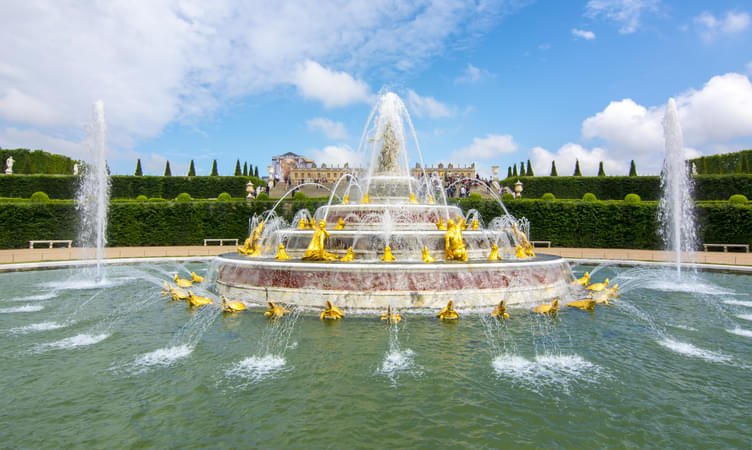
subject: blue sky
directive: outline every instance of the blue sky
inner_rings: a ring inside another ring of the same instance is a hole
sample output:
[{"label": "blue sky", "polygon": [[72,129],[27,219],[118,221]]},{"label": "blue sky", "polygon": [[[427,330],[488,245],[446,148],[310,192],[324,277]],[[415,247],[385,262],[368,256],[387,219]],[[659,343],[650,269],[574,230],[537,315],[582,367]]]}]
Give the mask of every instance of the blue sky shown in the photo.
[{"label": "blue sky", "polygon": [[94,100],[104,101],[108,130],[109,160],[113,173],[132,173],[139,157],[147,174],[161,174],[168,159],[174,174],[186,173],[189,161],[194,158],[199,174],[208,174],[213,158],[218,160],[220,174],[231,174],[237,159],[265,168],[273,155],[291,151],[328,163],[358,162],[357,145],[378,91],[393,90],[405,101],[417,131],[425,162],[476,163],[482,174],[499,164],[502,177],[511,163],[532,159],[537,174],[547,174],[554,158],[561,175],[570,173],[577,157],[585,174],[595,174],[602,160],[608,174],[626,174],[632,158],[641,174],[659,173],[663,149],[661,121],[666,100],[676,97],[688,157],[752,148],[752,4],[741,1],[600,0],[578,1],[480,1],[422,2],[378,1],[256,2],[169,0],[146,2],[79,2],[9,1],[0,9],[0,147],[31,147],[86,159],[82,143]]}]

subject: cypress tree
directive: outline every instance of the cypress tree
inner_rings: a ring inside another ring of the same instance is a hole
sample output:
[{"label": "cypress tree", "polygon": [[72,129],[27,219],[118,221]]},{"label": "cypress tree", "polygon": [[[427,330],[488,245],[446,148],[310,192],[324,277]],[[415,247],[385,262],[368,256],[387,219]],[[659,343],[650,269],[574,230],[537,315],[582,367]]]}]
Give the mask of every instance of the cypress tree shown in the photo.
[{"label": "cypress tree", "polygon": [[257,165],[254,169],[254,175],[257,179],[259,176],[258,171],[258,167]]},{"label": "cypress tree", "polygon": [[135,171],[135,176],[143,176],[141,163],[139,158],[138,160],[137,158],[137,165]]},{"label": "cypress tree", "polygon": [[517,168],[516,164],[514,165],[513,166],[513,172],[512,176],[515,177],[519,176],[518,175]]},{"label": "cypress tree", "polygon": [[531,162],[528,158],[527,163],[527,170],[526,175],[531,177],[534,176],[533,168],[532,167]]},{"label": "cypress tree", "polygon": [[248,165],[247,161],[245,161],[243,167],[243,176],[248,176]]},{"label": "cypress tree", "polygon": [[188,173],[187,176],[191,177],[196,175],[195,169],[194,162],[195,161],[191,160]]},{"label": "cypress tree", "polygon": [[217,163],[216,158],[213,162],[210,176],[218,176]]},{"label": "cypress tree", "polygon": [[236,164],[234,174],[234,176],[241,176],[242,174],[240,167],[239,158],[237,161],[236,159]]},{"label": "cypress tree", "polygon": [[551,169],[550,176],[558,176],[558,174],[555,163],[555,160],[552,160],[552,164]]},{"label": "cypress tree", "polygon": [[604,169],[604,166],[602,161],[600,161],[598,174],[596,175],[601,176],[606,176]]},{"label": "cypress tree", "polygon": [[166,163],[164,174],[163,176],[168,177],[166,176],[171,176],[171,172],[170,167],[169,160],[167,160]]},{"label": "cypress tree", "polygon": [[582,176],[582,174],[580,168],[579,161],[577,158],[574,171],[573,176]]},{"label": "cypress tree", "polygon": [[253,176],[253,169],[254,169],[252,164],[249,164],[249,169],[248,174],[249,176]]},{"label": "cypress tree", "polygon": [[510,166],[508,166],[508,171],[507,178],[511,178],[513,176],[512,171],[512,167]]},{"label": "cypress tree", "polygon": [[637,174],[635,162],[634,160],[631,160],[630,168],[629,172],[629,176],[637,176]]},{"label": "cypress tree", "polygon": [[523,160],[522,162],[521,160],[520,165],[519,174],[520,176],[524,176],[526,175],[526,171]]}]

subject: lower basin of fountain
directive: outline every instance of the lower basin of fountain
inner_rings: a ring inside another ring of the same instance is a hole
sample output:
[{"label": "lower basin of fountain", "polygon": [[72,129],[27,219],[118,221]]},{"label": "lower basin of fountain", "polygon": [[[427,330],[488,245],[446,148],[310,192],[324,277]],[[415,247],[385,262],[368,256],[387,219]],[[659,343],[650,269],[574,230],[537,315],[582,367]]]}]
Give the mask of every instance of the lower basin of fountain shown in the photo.
[{"label": "lower basin of fountain", "polygon": [[328,300],[340,307],[352,311],[369,312],[382,312],[388,306],[399,309],[430,310],[443,307],[451,299],[458,310],[486,312],[503,300],[508,307],[529,307],[567,294],[574,279],[568,262],[558,256],[540,255],[528,260],[449,262],[440,261],[430,264],[413,261],[385,263],[377,261],[349,262],[328,262],[278,261],[272,258],[249,258],[235,254],[224,254],[215,259],[218,265],[217,284],[218,292],[234,300],[241,300],[251,305],[266,306],[266,301],[274,301],[309,309],[322,309]]}]

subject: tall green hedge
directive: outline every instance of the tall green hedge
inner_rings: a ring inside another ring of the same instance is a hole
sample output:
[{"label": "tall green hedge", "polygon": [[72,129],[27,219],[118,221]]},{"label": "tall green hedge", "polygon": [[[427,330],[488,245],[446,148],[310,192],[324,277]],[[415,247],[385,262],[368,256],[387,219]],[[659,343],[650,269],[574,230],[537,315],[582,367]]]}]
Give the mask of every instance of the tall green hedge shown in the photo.
[{"label": "tall green hedge", "polygon": [[698,174],[740,174],[744,173],[748,174],[752,174],[752,150],[744,150],[737,152],[705,156],[690,160],[690,164],[694,163],[697,170]]},{"label": "tall green hedge", "polygon": [[42,150],[16,149],[4,149],[0,148],[0,163],[2,163],[2,168],[0,168],[4,173],[6,159],[10,156],[14,158],[13,173],[16,174],[73,174],[73,168],[76,162],[67,156],[56,154],[51,154]]},{"label": "tall green hedge", "polygon": [[[263,214],[275,205],[274,201],[255,201],[249,205],[244,201],[233,200],[228,202],[202,201],[184,202],[111,202],[108,231],[108,246],[201,245],[204,238],[245,238],[248,233],[248,218],[255,214]],[[551,240],[554,246],[653,249],[663,246],[657,232],[656,202],[629,203],[621,202],[545,201],[525,199],[510,201],[506,208],[517,217],[527,217],[531,223],[531,239],[536,240]],[[46,239],[76,239],[78,219],[73,202],[53,202],[47,203],[14,202],[0,204],[0,248],[27,248],[29,240]],[[700,242],[752,244],[752,205],[731,205],[724,203],[697,205]],[[494,201],[472,198],[458,200],[459,205],[466,211],[471,208],[476,208],[487,222],[502,214],[501,206]],[[297,210],[305,208],[312,212],[326,203],[326,199],[307,199],[298,201],[286,200],[278,207],[278,214],[290,221]]]}]

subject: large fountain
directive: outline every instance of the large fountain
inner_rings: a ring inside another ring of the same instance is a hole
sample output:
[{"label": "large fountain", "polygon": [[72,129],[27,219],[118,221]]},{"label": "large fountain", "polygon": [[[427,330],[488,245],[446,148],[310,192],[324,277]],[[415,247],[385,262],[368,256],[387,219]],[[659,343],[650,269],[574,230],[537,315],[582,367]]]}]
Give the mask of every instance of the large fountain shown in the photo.
[{"label": "large fountain", "polygon": [[448,203],[438,174],[423,174],[418,178],[410,176],[406,133],[408,127],[412,135],[419,166],[423,166],[421,153],[405,106],[396,94],[388,93],[380,97],[366,125],[360,147],[370,152],[370,166],[361,176],[347,175],[337,182],[327,203],[312,214],[306,210],[297,212],[292,224],[288,224],[273,211],[262,217],[254,217],[251,235],[238,254],[225,254],[218,258],[217,288],[222,295],[263,307],[270,300],[312,309],[323,308],[328,300],[346,309],[361,311],[382,311],[389,307],[400,309],[437,309],[453,299],[456,308],[487,312],[502,300],[509,306],[528,307],[566,294],[573,278],[568,262],[556,256],[535,254],[528,239],[528,222],[512,217],[498,200],[506,214],[485,223],[476,210],[464,214],[460,208]]}]

